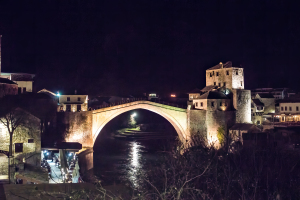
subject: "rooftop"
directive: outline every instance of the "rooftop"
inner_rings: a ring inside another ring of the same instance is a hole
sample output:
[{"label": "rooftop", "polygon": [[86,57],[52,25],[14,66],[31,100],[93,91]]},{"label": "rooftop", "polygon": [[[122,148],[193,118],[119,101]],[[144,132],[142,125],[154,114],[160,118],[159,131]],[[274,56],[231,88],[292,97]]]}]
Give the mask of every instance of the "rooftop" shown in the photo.
[{"label": "rooftop", "polygon": [[257,105],[258,106],[264,106],[264,102],[263,104],[259,99],[252,99],[253,103]]},{"label": "rooftop", "polygon": [[4,84],[18,84],[6,78],[1,78],[0,76],[0,85],[1,83]]},{"label": "rooftop", "polygon": [[201,92],[206,92],[210,91],[214,89],[217,89],[219,87],[217,86],[212,85],[204,87],[201,91],[200,89]]},{"label": "rooftop", "polygon": [[217,91],[210,91],[200,96],[199,99],[229,99],[224,93]]},{"label": "rooftop", "polygon": [[274,96],[270,93],[257,93],[260,97],[261,98],[274,98]]},{"label": "rooftop", "polygon": [[225,63],[220,62],[220,63],[206,70],[212,70],[226,68],[232,68],[233,66],[232,67],[232,62],[230,61],[228,61]]}]

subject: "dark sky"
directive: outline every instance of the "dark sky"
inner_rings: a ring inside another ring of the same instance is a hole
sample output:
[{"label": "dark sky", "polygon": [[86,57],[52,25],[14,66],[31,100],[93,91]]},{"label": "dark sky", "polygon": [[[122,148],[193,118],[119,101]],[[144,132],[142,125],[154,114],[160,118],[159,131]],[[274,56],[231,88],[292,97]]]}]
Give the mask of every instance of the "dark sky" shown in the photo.
[{"label": "dark sky", "polygon": [[187,91],[196,87],[200,88],[205,86],[205,70],[221,62],[232,61],[235,66],[242,66],[245,70],[245,85],[248,89],[256,87],[289,87],[300,89],[299,69],[300,19],[298,5],[292,1],[280,0],[260,1],[222,0],[217,1],[207,0],[126,0],[92,1],[86,0],[32,1],[28,0],[12,1],[6,1],[0,2],[0,34],[2,34],[2,72],[28,72],[37,74],[36,85],[38,89],[47,88],[55,91],[65,89],[76,89],[91,93],[130,94],[153,91],[160,92]]}]

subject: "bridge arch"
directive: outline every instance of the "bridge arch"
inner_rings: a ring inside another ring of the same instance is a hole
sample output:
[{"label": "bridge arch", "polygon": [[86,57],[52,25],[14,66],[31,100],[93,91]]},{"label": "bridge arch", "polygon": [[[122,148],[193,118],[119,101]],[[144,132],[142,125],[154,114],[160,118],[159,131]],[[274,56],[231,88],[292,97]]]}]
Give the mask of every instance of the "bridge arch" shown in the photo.
[{"label": "bridge arch", "polygon": [[93,111],[93,124],[92,133],[93,145],[104,126],[113,119],[121,114],[132,110],[139,109],[143,109],[148,110],[157,114],[163,117],[172,124],[178,135],[181,141],[186,141],[188,136],[187,133],[187,114],[186,109],[179,108],[171,106],[161,104],[148,101],[137,101],[124,104],[111,107],[104,108]]}]

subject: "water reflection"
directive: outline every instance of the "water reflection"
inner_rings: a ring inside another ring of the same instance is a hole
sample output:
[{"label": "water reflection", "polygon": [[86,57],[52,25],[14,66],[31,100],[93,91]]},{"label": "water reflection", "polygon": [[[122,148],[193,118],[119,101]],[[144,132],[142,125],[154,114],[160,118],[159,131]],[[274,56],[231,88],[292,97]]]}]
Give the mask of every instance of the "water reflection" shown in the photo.
[{"label": "water reflection", "polygon": [[159,160],[163,154],[161,151],[165,149],[166,140],[151,140],[129,141],[117,140],[110,138],[104,138],[102,143],[98,143],[98,148],[94,149],[94,174],[101,180],[104,185],[121,184],[129,182],[133,187],[137,188],[141,185],[139,184],[143,179],[144,175],[146,175],[148,170],[151,165],[160,163]]},{"label": "water reflection", "polygon": [[129,170],[129,173],[127,174],[127,178],[130,180],[134,187],[138,187],[138,177],[140,169],[142,169],[143,166],[141,162],[142,150],[142,146],[136,141],[132,141],[129,143],[130,151],[128,160],[130,164],[130,166],[128,166]]}]

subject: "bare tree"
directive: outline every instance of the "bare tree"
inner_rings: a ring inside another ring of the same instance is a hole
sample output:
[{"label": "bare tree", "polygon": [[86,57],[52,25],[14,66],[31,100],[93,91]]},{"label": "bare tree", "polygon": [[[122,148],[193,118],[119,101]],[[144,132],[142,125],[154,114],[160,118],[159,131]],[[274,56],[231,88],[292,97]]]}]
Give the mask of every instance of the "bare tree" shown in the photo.
[{"label": "bare tree", "polygon": [[11,160],[10,160],[13,156],[12,154],[13,136],[16,129],[23,124],[24,120],[26,117],[26,112],[19,108],[12,107],[11,106],[9,110],[8,106],[6,109],[2,109],[0,113],[0,122],[6,127],[9,134],[9,146],[8,165],[8,170],[9,182],[10,184],[10,164]]}]

